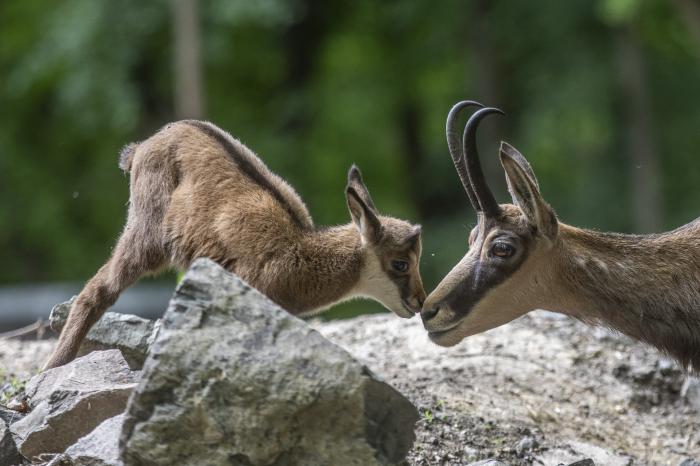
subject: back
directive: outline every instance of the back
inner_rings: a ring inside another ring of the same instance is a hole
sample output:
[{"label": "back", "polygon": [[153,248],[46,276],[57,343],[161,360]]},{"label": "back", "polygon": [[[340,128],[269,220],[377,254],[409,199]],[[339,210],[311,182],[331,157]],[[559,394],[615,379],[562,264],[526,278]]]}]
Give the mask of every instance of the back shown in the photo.
[{"label": "back", "polygon": [[166,158],[164,162],[174,164],[177,175],[177,185],[172,194],[163,222],[166,247],[174,265],[184,268],[195,258],[203,256],[210,257],[248,280],[255,281],[256,275],[272,257],[279,258],[289,252],[290,244],[296,243],[301,234],[314,229],[311,217],[302,200],[286,182],[270,171],[258,157],[237,140],[211,123],[191,120],[172,123],[140,145],[139,156],[134,161],[132,176],[138,176],[139,167],[148,164],[147,157]]}]

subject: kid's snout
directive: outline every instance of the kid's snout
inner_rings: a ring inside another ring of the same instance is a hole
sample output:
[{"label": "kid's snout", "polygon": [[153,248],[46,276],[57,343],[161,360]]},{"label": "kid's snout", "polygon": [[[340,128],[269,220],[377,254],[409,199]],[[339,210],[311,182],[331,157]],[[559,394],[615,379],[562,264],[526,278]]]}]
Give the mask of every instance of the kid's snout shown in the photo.
[{"label": "kid's snout", "polygon": [[421,313],[426,296],[424,292],[422,292],[403,300],[404,307],[405,307],[414,314],[418,314]]}]

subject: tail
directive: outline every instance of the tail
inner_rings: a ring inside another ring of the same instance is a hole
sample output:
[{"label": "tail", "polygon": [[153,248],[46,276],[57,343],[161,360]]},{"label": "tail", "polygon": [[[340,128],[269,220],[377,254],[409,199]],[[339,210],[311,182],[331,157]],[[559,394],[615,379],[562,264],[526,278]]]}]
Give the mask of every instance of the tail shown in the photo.
[{"label": "tail", "polygon": [[121,170],[125,173],[129,173],[131,169],[134,154],[139,144],[137,143],[130,143],[124,146],[120,152],[119,159],[119,166]]}]

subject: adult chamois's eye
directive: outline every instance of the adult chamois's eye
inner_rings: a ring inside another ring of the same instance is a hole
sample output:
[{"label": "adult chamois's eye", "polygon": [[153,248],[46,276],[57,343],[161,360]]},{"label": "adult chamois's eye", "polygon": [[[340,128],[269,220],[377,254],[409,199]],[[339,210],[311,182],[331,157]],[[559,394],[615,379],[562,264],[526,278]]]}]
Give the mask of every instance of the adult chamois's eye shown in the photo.
[{"label": "adult chamois's eye", "polygon": [[393,260],[391,263],[392,268],[396,271],[401,273],[405,273],[408,269],[410,264],[406,261],[400,260]]},{"label": "adult chamois's eye", "polygon": [[512,256],[515,251],[514,247],[507,243],[503,242],[495,242],[491,247],[490,251],[492,255],[497,257],[504,258],[508,258]]}]

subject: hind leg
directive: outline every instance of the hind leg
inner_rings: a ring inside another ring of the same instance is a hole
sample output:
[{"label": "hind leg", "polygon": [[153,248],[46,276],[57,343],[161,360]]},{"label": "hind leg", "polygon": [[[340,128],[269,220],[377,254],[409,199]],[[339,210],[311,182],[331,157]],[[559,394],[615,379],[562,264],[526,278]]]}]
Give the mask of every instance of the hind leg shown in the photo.
[{"label": "hind leg", "polygon": [[110,258],[87,283],[77,298],[73,305],[55,348],[44,369],[60,366],[72,360],[75,356],[83,339],[91,327],[117,299],[121,292],[145,274],[161,269],[167,262],[163,238],[163,221],[170,202],[170,197],[177,184],[177,175],[175,165],[169,161],[167,149],[145,147],[141,152],[135,155],[131,176],[130,203],[127,224]]},{"label": "hind leg", "polygon": [[63,365],[73,360],[85,336],[94,323],[97,322],[107,308],[114,304],[121,292],[145,274],[156,270],[162,267],[164,260],[163,253],[142,243],[136,232],[128,227],[120,238],[111,257],[87,283],[75,301],[51,357],[45,365],[44,370]]}]

